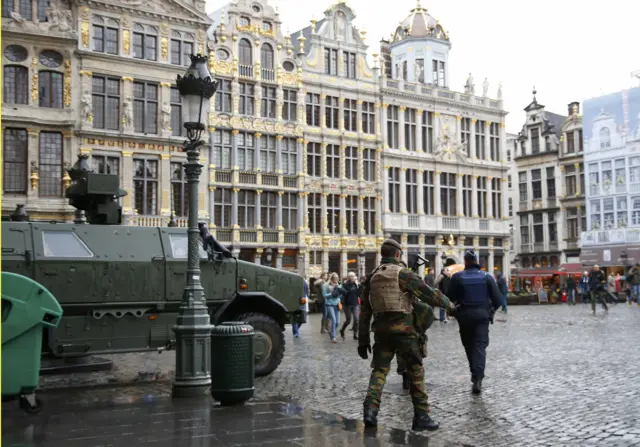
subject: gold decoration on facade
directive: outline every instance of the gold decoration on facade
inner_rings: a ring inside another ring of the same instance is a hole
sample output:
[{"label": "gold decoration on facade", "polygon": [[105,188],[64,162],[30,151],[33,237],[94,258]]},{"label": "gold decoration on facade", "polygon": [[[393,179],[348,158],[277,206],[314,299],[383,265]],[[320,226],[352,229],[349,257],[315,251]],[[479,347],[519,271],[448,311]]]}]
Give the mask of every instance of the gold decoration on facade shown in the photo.
[{"label": "gold decoration on facade", "polygon": [[64,82],[64,86],[63,90],[64,102],[65,107],[71,107],[71,96],[72,92],[71,85],[71,63],[70,59],[65,61]]},{"label": "gold decoration on facade", "polygon": [[37,67],[38,63],[38,59],[34,56],[32,59],[32,72],[33,70],[32,78],[31,95],[35,106],[38,100],[38,71]]},{"label": "gold decoration on facade", "polygon": [[166,60],[168,55],[168,41],[167,37],[162,37],[161,40],[161,56],[162,60]]},{"label": "gold decoration on facade", "polygon": [[31,189],[34,190],[38,189],[39,179],[40,179],[39,174],[39,169],[35,161],[31,161],[30,173],[30,177]]},{"label": "gold decoration on facade", "polygon": [[130,49],[130,30],[125,29],[124,31],[123,29],[123,53],[128,56]]},{"label": "gold decoration on facade", "polygon": [[166,22],[162,22],[160,25],[160,31],[161,35],[165,36],[168,35],[169,31],[169,24]]},{"label": "gold decoration on facade", "polygon": [[89,23],[85,21],[83,21],[81,25],[81,36],[82,44],[84,48],[88,48],[89,46]]}]

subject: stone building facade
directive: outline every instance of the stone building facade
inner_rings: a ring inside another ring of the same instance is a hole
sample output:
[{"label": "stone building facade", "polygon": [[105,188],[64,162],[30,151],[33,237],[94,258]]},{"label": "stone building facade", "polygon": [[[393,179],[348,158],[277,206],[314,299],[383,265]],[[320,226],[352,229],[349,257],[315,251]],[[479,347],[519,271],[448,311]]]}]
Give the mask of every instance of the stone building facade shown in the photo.
[{"label": "stone building facade", "polygon": [[509,218],[507,212],[507,176],[505,120],[500,86],[495,99],[490,99],[488,80],[483,81],[482,94],[476,94],[473,78],[470,74],[464,94],[449,89],[448,58],[451,43],[445,29],[418,3],[389,39],[381,42],[382,73],[379,82],[382,107],[380,120],[383,136],[383,179],[384,199],[383,232],[400,241],[405,248],[406,261],[412,264],[416,254],[422,254],[438,272],[445,257],[461,262],[465,250],[473,248],[479,253],[482,267],[490,271],[508,271]]},{"label": "stone building facade", "polygon": [[[4,173],[3,217],[12,211],[14,204],[24,203],[33,220],[72,220],[74,210],[65,203],[64,190],[70,181],[65,169],[74,163],[78,153],[89,154],[95,172],[119,174],[123,188],[129,193],[122,201],[126,223],[151,226],[166,225],[173,210],[180,225],[186,225],[187,196],[182,164],[187,159],[180,150],[184,135],[181,120],[181,101],[175,85],[176,76],[183,73],[190,62],[188,54],[206,51],[209,22],[204,0],[139,2],[127,1],[15,1],[11,13],[3,7],[3,63],[5,92],[8,84],[13,94],[5,95],[3,111]],[[207,187],[205,182],[200,191],[201,218],[208,217],[205,202]],[[17,159],[10,162],[7,154]]]}]

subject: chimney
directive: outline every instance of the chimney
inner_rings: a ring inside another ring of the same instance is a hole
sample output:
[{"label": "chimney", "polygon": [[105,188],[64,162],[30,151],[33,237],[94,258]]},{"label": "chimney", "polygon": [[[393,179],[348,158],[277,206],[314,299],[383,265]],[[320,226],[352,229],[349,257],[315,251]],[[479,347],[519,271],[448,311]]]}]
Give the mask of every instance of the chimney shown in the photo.
[{"label": "chimney", "polygon": [[578,102],[573,102],[568,104],[568,116],[577,115],[581,114],[580,113],[580,103]]}]

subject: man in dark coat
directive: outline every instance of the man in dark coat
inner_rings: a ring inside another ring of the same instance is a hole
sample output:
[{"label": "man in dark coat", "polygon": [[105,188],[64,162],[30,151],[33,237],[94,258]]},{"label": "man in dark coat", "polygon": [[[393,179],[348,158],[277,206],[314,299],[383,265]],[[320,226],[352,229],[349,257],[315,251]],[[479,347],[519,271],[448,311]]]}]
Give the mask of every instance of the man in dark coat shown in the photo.
[{"label": "man in dark coat", "polygon": [[341,338],[345,340],[345,331],[351,322],[353,316],[353,325],[351,330],[354,332],[354,339],[358,340],[358,326],[360,310],[359,307],[359,296],[361,291],[356,279],[355,273],[349,272],[347,281],[342,284],[342,298],[345,317],[345,321],[340,331]]},{"label": "man in dark coat", "polygon": [[500,292],[502,296],[503,301],[502,306],[502,311],[507,314],[507,303],[508,287],[506,281],[502,272],[497,271],[496,276],[496,283]]},{"label": "man in dark coat", "polygon": [[596,312],[596,301],[599,299],[605,311],[608,312],[608,308],[604,294],[606,293],[605,288],[606,278],[604,273],[600,269],[598,265],[594,265],[589,275],[589,285],[591,302],[593,315],[595,316]]}]

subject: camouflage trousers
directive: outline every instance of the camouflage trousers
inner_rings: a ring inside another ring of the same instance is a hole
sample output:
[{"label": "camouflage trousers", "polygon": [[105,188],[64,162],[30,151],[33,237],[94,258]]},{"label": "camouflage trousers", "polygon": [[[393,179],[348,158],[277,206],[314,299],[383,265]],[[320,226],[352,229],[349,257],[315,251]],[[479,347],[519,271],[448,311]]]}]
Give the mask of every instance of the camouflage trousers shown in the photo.
[{"label": "camouflage trousers", "polygon": [[599,299],[605,311],[609,309],[606,303],[606,294],[609,294],[609,292],[605,290],[592,290],[590,293],[590,299],[591,303],[592,311],[595,315],[596,309],[596,303]]},{"label": "camouflage trousers", "polygon": [[[414,305],[413,318],[415,331],[418,336],[418,341],[422,358],[427,358],[427,342],[428,338],[426,334],[427,329],[432,325],[435,319],[435,315],[432,307],[425,303],[421,302],[416,302]],[[402,374],[408,369],[402,357],[398,356],[397,361],[398,366],[397,371],[398,374]]]},{"label": "camouflage trousers", "polygon": [[396,354],[406,366],[407,373],[410,377],[410,392],[415,412],[429,412],[429,405],[424,380],[424,372],[418,339],[415,335],[393,334],[380,334],[376,333],[374,337],[375,341],[373,348],[372,372],[364,405],[376,408],[380,407],[382,393],[386,378],[390,370],[391,362]]}]

